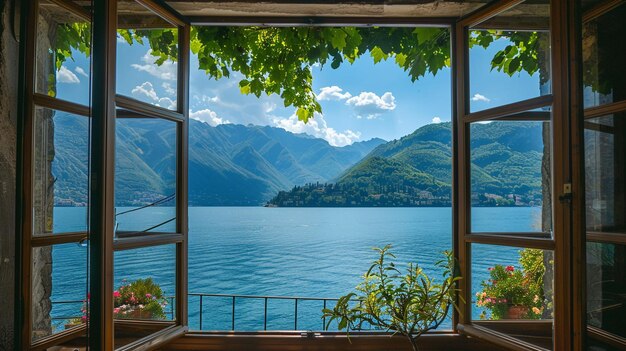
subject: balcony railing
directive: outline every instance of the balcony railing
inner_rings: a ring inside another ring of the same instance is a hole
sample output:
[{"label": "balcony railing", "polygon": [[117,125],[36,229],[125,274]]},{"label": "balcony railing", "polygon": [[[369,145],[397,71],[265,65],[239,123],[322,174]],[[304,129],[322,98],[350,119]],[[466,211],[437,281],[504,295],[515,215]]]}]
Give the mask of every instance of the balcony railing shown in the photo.
[{"label": "balcony railing", "polygon": [[[244,300],[257,300],[263,302],[263,330],[267,330],[268,326],[268,303],[271,301],[293,301],[293,330],[298,330],[299,303],[307,301],[316,301],[320,303],[320,311],[319,315],[321,322],[321,326],[320,330],[327,330],[326,318],[322,316],[322,308],[332,307],[331,304],[339,300],[335,298],[309,297],[293,296],[273,296],[251,295],[216,294],[200,293],[189,293],[188,296],[198,298],[198,322],[199,330],[203,330],[204,303],[209,299],[216,298],[230,300],[230,309],[231,313],[230,330],[236,330],[238,314],[237,316],[237,302]],[[167,296],[169,306],[165,313],[172,319],[175,319],[174,300],[174,296]],[[81,300],[67,300],[63,301],[53,301],[51,305],[63,305],[72,304],[80,306],[85,302]],[[54,321],[66,321],[77,318],[81,318],[80,314],[75,316],[55,316],[51,318]]]},{"label": "balcony railing", "polygon": [[236,330],[237,312],[237,300],[258,300],[263,301],[263,330],[267,330],[268,320],[268,302],[272,300],[283,301],[293,301],[293,330],[298,330],[298,306],[299,302],[308,301],[316,301],[320,302],[320,318],[322,321],[321,329],[326,331],[326,318],[322,318],[321,308],[327,308],[329,302],[335,302],[339,300],[335,298],[307,297],[287,296],[272,296],[250,295],[209,294],[203,293],[189,293],[189,296],[199,297],[199,330],[203,330],[203,319],[204,301],[208,298],[228,298],[231,302],[231,330]]}]

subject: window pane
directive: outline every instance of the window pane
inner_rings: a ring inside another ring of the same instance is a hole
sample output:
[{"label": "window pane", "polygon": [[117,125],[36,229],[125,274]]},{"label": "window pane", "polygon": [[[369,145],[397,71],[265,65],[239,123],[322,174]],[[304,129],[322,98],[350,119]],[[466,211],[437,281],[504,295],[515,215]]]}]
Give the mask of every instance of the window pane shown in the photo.
[{"label": "window pane", "polygon": [[583,25],[583,70],[584,92],[584,107],[591,107],[613,102],[626,100],[626,72],[623,68],[623,64],[626,57],[626,46],[616,44],[616,38],[623,38],[626,33],[626,22],[622,19],[626,18],[626,5],[622,5],[608,13],[588,22]]},{"label": "window pane", "polygon": [[117,348],[174,324],[175,316],[176,272],[176,244],[135,249],[115,252],[114,259],[114,293],[115,343]]},{"label": "window pane", "polygon": [[32,340],[35,341],[47,336],[55,334],[84,323],[87,319],[86,311],[87,289],[87,247],[72,243],[52,246],[37,247],[32,249],[32,285],[31,289],[32,307]]},{"label": "window pane", "polygon": [[587,247],[587,271],[594,274],[587,274],[587,320],[590,325],[620,336],[626,338],[626,330],[623,326],[623,322],[626,311],[626,260],[626,246],[603,243],[588,242]]},{"label": "window pane", "polygon": [[589,231],[604,232],[626,232],[626,219],[624,215],[626,210],[626,188],[623,181],[626,168],[626,163],[624,157],[626,153],[626,112],[587,120],[585,124],[585,141],[586,185],[587,227]]},{"label": "window pane", "polygon": [[176,188],[176,122],[151,118],[117,118],[116,123],[116,163],[115,188],[117,232],[142,232],[146,231],[165,232],[176,232],[175,192]]},{"label": "window pane", "polygon": [[90,118],[50,109],[37,107],[34,111],[34,163],[33,167],[34,235],[47,235],[55,233],[87,231],[88,180],[89,160],[89,140]]},{"label": "window pane", "polygon": [[470,146],[472,205],[472,232],[551,232],[550,191],[550,122],[509,122],[495,121],[488,123],[475,123],[470,126]]},{"label": "window pane", "polygon": [[[88,19],[72,13],[48,0],[41,0],[39,7],[39,16],[37,25],[36,72],[35,86],[36,92],[69,101],[85,105],[89,105],[90,77],[90,59],[89,55],[91,36],[91,25]],[[89,16],[89,12],[85,11],[86,16]]]},{"label": "window pane", "polygon": [[[473,244],[471,248],[472,252],[472,264],[471,269],[472,285],[472,318],[476,323],[549,349],[552,347],[553,267],[553,252],[543,250],[479,244]],[[527,320],[533,324],[522,326],[518,323],[522,320]]]},{"label": "window pane", "polygon": [[148,103],[172,110],[176,110],[177,69],[178,53],[178,29],[134,1],[125,0],[118,3],[118,22],[116,86],[117,93]]},{"label": "window pane", "polygon": [[549,23],[550,11],[549,1],[523,3],[469,29],[469,35],[470,111],[475,112],[544,95],[551,93],[550,58],[550,40]]}]

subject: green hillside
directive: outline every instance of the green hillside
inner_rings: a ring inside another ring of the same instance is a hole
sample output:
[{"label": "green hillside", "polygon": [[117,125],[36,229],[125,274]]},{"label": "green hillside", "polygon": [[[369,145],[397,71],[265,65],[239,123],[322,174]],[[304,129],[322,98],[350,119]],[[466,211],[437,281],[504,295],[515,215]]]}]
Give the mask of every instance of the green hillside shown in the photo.
[{"label": "green hillside", "polygon": [[[271,127],[233,125],[229,124],[213,127],[201,122],[190,120],[189,159],[189,195],[190,205],[259,205],[264,203],[279,191],[289,189],[298,184],[330,181],[360,160],[374,148],[385,142],[378,138],[344,147],[333,147],[324,140]],[[175,193],[175,123],[167,121],[154,119],[118,119],[116,127],[116,182],[115,197],[117,206],[131,206],[149,203]],[[88,120],[63,113],[57,113],[54,118],[55,133],[53,166],[55,201],[56,206],[79,206],[87,203],[88,145]]]},{"label": "green hillside", "polygon": [[[452,162],[451,147],[451,123],[429,124],[406,136],[379,146],[360,162],[348,170],[332,184],[310,184],[294,188],[287,192],[281,192],[268,202],[268,206],[450,206],[450,198]],[[487,124],[474,124],[471,128],[471,185],[475,205],[490,206],[537,205],[541,204],[541,164],[543,148],[542,133],[542,124],[537,122],[495,122]]]}]

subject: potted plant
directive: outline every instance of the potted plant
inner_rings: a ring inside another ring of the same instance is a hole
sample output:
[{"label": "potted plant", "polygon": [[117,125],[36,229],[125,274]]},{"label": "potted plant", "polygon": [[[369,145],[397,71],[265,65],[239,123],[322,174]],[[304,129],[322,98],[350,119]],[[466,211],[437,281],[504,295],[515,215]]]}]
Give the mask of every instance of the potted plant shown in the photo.
[{"label": "potted plant", "polygon": [[123,319],[137,319],[160,320],[165,319],[165,314],[164,309],[167,304],[160,287],[150,278],[134,280],[129,283],[123,281],[121,286],[113,292],[114,304],[114,311],[113,309],[114,318]]},{"label": "potted plant", "polygon": [[451,253],[445,251],[443,260],[436,263],[437,267],[443,269],[442,281],[438,281],[428,276],[417,264],[409,263],[407,271],[403,275],[389,259],[395,257],[390,250],[392,245],[388,245],[383,248],[375,248],[379,255],[365,274],[361,283],[356,287],[356,291],[340,298],[333,309],[323,309],[323,317],[328,318],[326,329],[333,321],[337,321],[339,330],[346,329],[347,333],[351,330],[359,330],[364,322],[376,329],[384,330],[399,334],[407,338],[414,351],[418,350],[417,340],[423,334],[440,326],[447,316],[451,306],[456,308],[455,297],[457,293],[456,282],[461,279],[456,273],[456,267],[454,259]]},{"label": "potted plant", "polygon": [[496,320],[503,319],[541,319],[544,310],[543,277],[545,270],[543,263],[543,254],[541,250],[526,249],[520,251],[520,270],[511,265],[497,265],[489,267],[490,279],[481,282],[482,290],[476,294],[476,305],[483,309],[479,318]]},{"label": "potted plant", "polygon": [[[113,314],[115,319],[137,319],[162,320],[166,318],[165,309],[167,302],[163,295],[162,289],[150,278],[140,279],[130,282],[123,280],[119,288],[113,292],[114,304]],[[89,293],[81,308],[82,316],[70,319],[64,326],[67,329],[87,322],[88,318],[87,309],[90,298]]]}]

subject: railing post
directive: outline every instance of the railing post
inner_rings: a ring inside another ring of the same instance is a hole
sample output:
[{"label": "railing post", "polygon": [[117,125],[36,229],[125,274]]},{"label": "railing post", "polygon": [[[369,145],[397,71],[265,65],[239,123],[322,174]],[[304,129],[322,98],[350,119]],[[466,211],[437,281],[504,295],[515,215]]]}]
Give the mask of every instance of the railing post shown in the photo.
[{"label": "railing post", "polygon": [[234,332],[235,328],[235,308],[236,298],[234,295],[232,298],[232,322],[231,320],[232,328],[231,328]]},{"label": "railing post", "polygon": [[200,299],[199,314],[199,329],[202,330],[203,318],[203,295],[200,295]]},{"label": "railing post", "polygon": [[175,317],[174,302],[174,297],[170,297],[170,308],[171,318],[173,321]]},{"label": "railing post", "polygon": [[268,301],[268,297],[265,297],[264,300],[264,331],[268,330],[267,329],[267,313]]},{"label": "railing post", "polygon": [[298,314],[298,298],[296,298],[295,301],[295,309],[294,326],[294,330],[297,330]]},{"label": "railing post", "polygon": [[[327,330],[326,325],[326,318],[324,314],[323,319],[323,326],[322,330]],[[325,298],[323,301],[323,309],[326,309],[327,307],[327,301]]]}]

